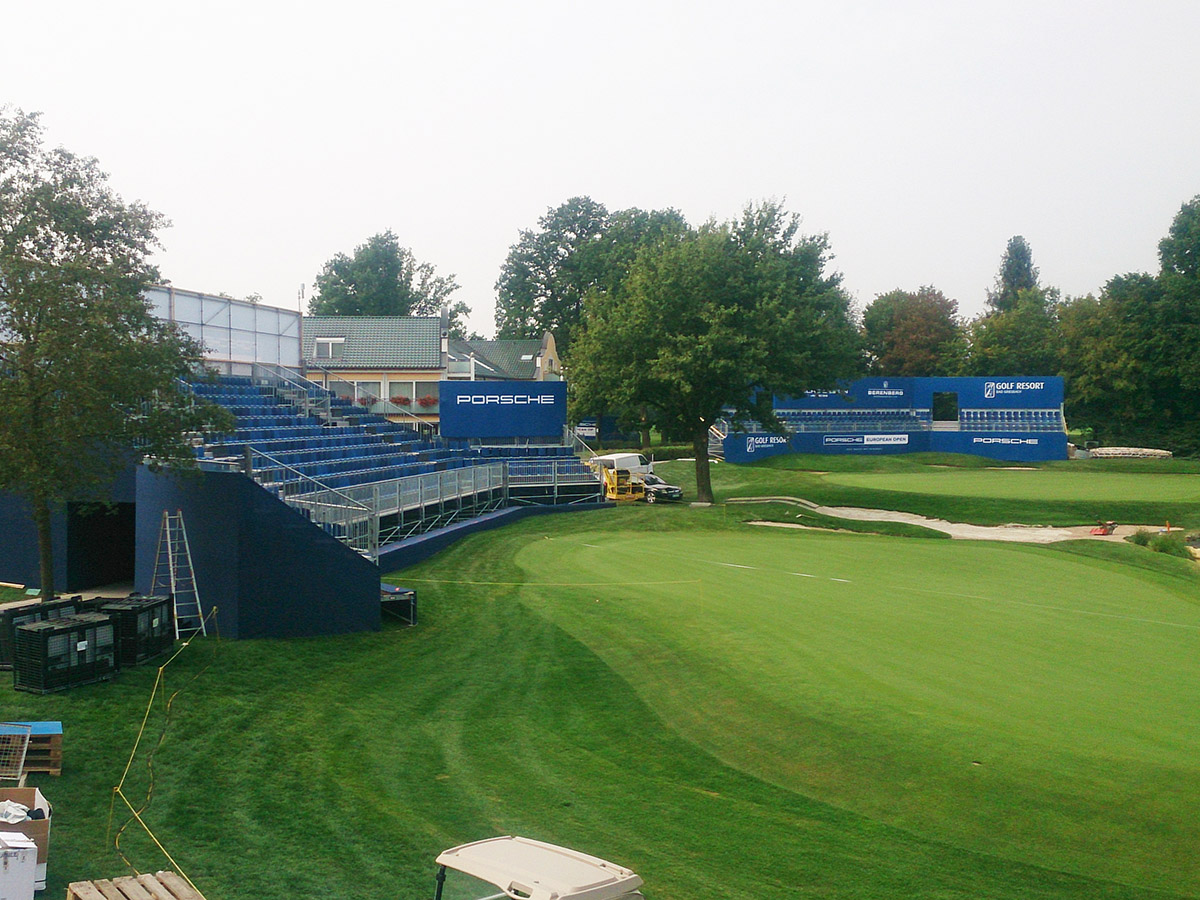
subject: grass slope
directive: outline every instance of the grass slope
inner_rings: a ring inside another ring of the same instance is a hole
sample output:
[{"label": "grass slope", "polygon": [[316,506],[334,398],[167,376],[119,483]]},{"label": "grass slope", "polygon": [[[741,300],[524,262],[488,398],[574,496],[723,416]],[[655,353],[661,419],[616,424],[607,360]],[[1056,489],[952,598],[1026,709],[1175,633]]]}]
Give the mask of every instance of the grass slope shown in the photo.
[{"label": "grass slope", "polygon": [[[856,758],[869,770],[921,776],[915,752],[905,752],[895,768],[862,750],[884,750],[894,736],[922,732],[899,716],[872,745],[869,701],[846,705],[848,686],[826,688],[824,713],[843,707],[844,722],[824,719],[858,741],[808,757],[819,733],[786,733],[806,712],[754,648],[781,633],[730,568],[720,593],[705,595],[700,617],[693,587],[660,585],[580,586],[583,580],[689,582],[712,562],[674,551],[630,555],[617,549],[675,537],[765,559],[744,542],[744,526],[717,513],[641,508],[537,520],[473,537],[397,580],[421,588],[422,625],[336,639],[268,642],[197,642],[167,670],[172,719],[154,759],[155,795],[146,816],[156,834],[209,896],[382,898],[429,896],[435,852],[453,844],[499,833],[520,833],[573,846],[630,865],[646,878],[648,900],[767,897],[1156,898],[1193,895],[1174,867],[1167,872],[1180,886],[1162,892],[1090,872],[1074,874],[933,837],[916,821],[895,827],[882,814],[820,799],[822,780],[784,779],[764,764],[776,747],[844,774]],[[61,895],[66,881],[117,875],[123,870],[107,842],[111,794],[141,721],[155,671],[145,667],[122,673],[118,681],[53,696],[10,695],[6,716],[64,721],[66,764],[61,778],[35,777],[55,805],[48,896]],[[861,568],[861,542],[884,539],[826,535],[813,562],[829,576]],[[146,839],[127,831],[121,847],[144,870],[166,865]],[[1157,820],[1166,831],[1187,788],[1158,798]],[[1123,737],[1124,754],[1156,741],[1151,722],[1145,735]],[[969,790],[984,770],[970,769],[945,791]],[[943,660],[945,703],[955,709],[951,663]],[[811,641],[835,670],[839,644]],[[1171,579],[1163,573],[1153,603],[1170,603]],[[1011,800],[1014,819],[1033,801],[1026,791]],[[166,711],[158,701],[149,734],[156,740]],[[782,546],[812,542],[766,540],[768,563]],[[760,693],[747,690],[756,665],[767,683]],[[722,632],[724,617],[737,611],[737,635]],[[652,612],[666,603],[674,614],[654,626]],[[139,761],[132,782],[145,788],[148,769]],[[888,541],[915,551],[936,542]],[[984,747],[989,773],[1003,757]],[[745,666],[722,644],[748,650]],[[924,627],[911,621],[906,646]],[[862,588],[832,581],[823,590]],[[846,777],[862,792],[870,779]],[[888,681],[872,674],[859,687]]]}]

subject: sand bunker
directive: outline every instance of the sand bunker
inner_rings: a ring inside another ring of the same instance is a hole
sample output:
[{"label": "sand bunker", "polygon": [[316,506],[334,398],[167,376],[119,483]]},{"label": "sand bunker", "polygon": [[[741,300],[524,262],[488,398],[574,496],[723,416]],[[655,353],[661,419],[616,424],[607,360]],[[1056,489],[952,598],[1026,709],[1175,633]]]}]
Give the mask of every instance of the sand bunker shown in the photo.
[{"label": "sand bunker", "polygon": [[[1081,539],[1119,541],[1141,529],[1157,531],[1161,526],[1149,525],[1119,525],[1111,536],[1095,536],[1090,534],[1091,526],[1056,527],[1013,524],[998,526],[980,526],[930,518],[906,512],[849,507],[825,507],[797,497],[777,497],[732,498],[727,503],[762,503],[767,502],[788,503],[830,517],[853,520],[899,522],[928,528],[945,533],[956,539],[1048,543],[1059,541]],[[782,527],[810,527],[799,524],[771,522],[754,522],[754,524]]]}]

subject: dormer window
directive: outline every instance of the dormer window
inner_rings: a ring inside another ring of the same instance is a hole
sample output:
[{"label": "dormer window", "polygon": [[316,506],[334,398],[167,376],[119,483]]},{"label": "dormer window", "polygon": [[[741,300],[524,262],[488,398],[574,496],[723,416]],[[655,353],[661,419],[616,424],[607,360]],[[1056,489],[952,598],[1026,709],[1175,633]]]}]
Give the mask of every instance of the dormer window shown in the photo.
[{"label": "dormer window", "polygon": [[315,339],[315,359],[341,359],[345,341],[345,337],[321,338],[319,337]]}]

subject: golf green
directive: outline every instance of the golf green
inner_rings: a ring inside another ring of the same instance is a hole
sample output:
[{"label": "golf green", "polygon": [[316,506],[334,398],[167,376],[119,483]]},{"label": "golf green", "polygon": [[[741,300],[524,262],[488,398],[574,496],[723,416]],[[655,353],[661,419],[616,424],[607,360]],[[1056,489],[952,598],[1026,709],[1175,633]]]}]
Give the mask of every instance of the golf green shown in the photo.
[{"label": "golf green", "polygon": [[746,526],[745,532],[578,533],[529,542],[514,559],[527,576],[521,599],[590,647],[630,684],[665,722],[728,764],[783,786],[955,846],[1065,871],[1187,892],[1200,892],[1200,735],[1195,712],[1200,706],[1200,607],[1185,587],[1149,573],[1038,547],[774,531]]}]

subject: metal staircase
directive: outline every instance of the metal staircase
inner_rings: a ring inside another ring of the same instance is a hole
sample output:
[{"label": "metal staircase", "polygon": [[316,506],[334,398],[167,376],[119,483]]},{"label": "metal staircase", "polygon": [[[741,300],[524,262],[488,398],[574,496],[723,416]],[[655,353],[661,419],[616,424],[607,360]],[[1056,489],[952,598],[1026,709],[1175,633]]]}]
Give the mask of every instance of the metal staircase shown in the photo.
[{"label": "metal staircase", "polygon": [[728,431],[728,425],[723,420],[721,424],[725,425],[725,432],[716,424],[710,426],[708,432],[708,442],[709,458],[714,459],[724,460],[724,440]]}]

